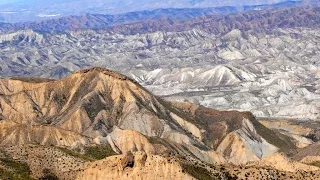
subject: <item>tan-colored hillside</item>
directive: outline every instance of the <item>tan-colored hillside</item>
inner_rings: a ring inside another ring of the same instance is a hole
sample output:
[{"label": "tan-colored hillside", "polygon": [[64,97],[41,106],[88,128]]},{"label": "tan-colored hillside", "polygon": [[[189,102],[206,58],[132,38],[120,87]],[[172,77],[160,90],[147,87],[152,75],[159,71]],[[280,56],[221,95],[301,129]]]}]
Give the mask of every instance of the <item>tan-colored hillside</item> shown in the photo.
[{"label": "tan-colored hillside", "polygon": [[[48,166],[49,171],[61,178],[96,179],[149,179],[157,174],[157,178],[176,179],[190,179],[199,169],[194,171],[190,168],[198,164],[203,162],[207,167],[211,165],[226,164],[243,165],[250,162],[257,162],[278,152],[296,148],[289,137],[275,133],[258,122],[250,112],[224,111],[219,111],[188,103],[167,102],[153,95],[141,86],[125,76],[99,67],[80,71],[60,80],[46,80],[17,78],[0,80],[0,145],[14,160],[18,155],[17,151],[7,151],[14,146],[22,147],[21,150],[28,151],[28,158],[20,160],[27,163],[30,167],[33,177],[40,177],[46,174],[42,171],[38,172],[41,161],[50,162],[60,158],[61,153],[38,154],[30,153],[30,148],[26,150],[28,144],[52,148],[61,147],[82,153],[86,153],[86,147],[98,144],[110,146],[110,150],[118,154],[125,154],[129,152],[139,152],[135,157],[135,164],[133,169],[123,170],[117,170],[117,156],[98,161],[91,157],[84,159],[88,162],[77,160],[78,166],[69,170],[72,175],[61,173],[63,165],[58,164],[54,167]],[[173,153],[178,157],[187,157],[194,160],[188,168],[188,173],[182,162],[168,163],[168,159],[162,154]],[[208,169],[209,177],[214,177],[213,171]],[[30,162],[30,158],[40,159],[36,162]],[[74,155],[69,153],[68,157]]]}]

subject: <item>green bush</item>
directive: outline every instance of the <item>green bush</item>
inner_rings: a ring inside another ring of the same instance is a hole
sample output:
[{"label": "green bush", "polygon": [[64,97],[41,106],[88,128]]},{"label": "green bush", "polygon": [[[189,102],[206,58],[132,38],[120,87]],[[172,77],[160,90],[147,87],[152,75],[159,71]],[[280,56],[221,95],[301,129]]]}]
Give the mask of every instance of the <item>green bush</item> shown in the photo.
[{"label": "green bush", "polygon": [[84,160],[85,161],[90,161],[95,160],[93,159],[88,156],[84,154],[82,154],[73,150],[68,149],[59,147],[60,150],[65,153],[71,156],[79,158]]},{"label": "green bush", "polygon": [[210,180],[214,179],[211,175],[211,173],[206,169],[202,167],[197,166],[188,164],[182,164],[182,166],[183,170],[192,176],[199,180]]},{"label": "green bush", "polygon": [[116,155],[116,154],[113,150],[109,144],[105,145],[101,145],[85,147],[85,155],[90,157],[91,158],[98,160],[103,159],[110,156]]},{"label": "green bush", "polygon": [[308,165],[315,166],[320,168],[320,161],[314,161],[316,162],[308,163],[307,162]]},{"label": "green bush", "polygon": [[43,172],[44,176],[38,180],[58,180],[58,177],[48,169],[44,169]]},{"label": "green bush", "polygon": [[113,150],[109,144],[105,145],[103,145],[89,146],[84,148],[84,154],[81,153],[76,151],[77,150],[72,150],[64,148],[58,148],[62,151],[69,155],[82,159],[86,161],[90,161],[103,159],[110,156],[117,155]]}]

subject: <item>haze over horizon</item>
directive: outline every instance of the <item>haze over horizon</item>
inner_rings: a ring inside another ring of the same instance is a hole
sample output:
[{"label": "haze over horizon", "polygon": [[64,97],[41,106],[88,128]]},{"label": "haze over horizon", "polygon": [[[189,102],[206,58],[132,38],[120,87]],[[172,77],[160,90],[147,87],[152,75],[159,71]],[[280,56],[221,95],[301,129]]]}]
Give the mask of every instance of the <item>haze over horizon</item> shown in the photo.
[{"label": "haze over horizon", "polygon": [[259,5],[266,4],[272,4],[282,2],[286,2],[286,0],[245,0],[241,1],[233,0],[222,1],[212,0],[170,0],[166,1],[146,0],[112,0],[108,1],[98,0],[54,0],[49,2],[38,0],[5,0],[0,2],[0,20],[7,22],[16,22],[33,21],[57,17],[72,15],[78,15],[87,13],[100,14],[119,14],[129,12],[148,10],[152,10],[162,8],[203,8],[210,7],[233,6]]},{"label": "haze over horizon", "polygon": [[[249,5],[268,4],[277,3],[287,1],[285,0],[244,0],[240,1],[232,0],[225,1],[211,0],[184,0],[180,1],[172,0],[166,1],[144,0],[132,0],[128,1],[120,0],[113,0],[106,2],[102,0],[54,0],[49,2],[45,2],[40,0],[1,0],[0,5],[14,5],[18,4],[29,5],[51,5],[59,3],[90,3],[94,4],[98,3],[107,4],[118,6],[122,6],[127,5],[134,6],[142,4],[146,7],[150,7],[159,6],[159,8],[170,7],[174,8],[187,7],[197,7],[206,5],[210,5],[211,7],[222,6],[234,6]],[[139,8],[138,6],[134,8]]]}]

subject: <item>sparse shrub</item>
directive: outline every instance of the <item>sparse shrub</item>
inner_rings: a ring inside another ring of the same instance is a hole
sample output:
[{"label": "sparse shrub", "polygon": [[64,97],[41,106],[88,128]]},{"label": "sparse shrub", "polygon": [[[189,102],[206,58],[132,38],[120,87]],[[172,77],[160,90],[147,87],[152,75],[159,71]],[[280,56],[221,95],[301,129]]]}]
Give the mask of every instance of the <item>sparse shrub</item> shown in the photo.
[{"label": "sparse shrub", "polygon": [[93,160],[93,159],[85,155],[75,151],[69,149],[63,148],[59,148],[61,151],[71,156],[76,157],[82,159],[86,161],[90,161]]},{"label": "sparse shrub", "polygon": [[187,164],[182,164],[182,166],[183,170],[192,176],[200,180],[210,180],[214,179],[211,175],[211,173],[206,169],[198,166]]},{"label": "sparse shrub", "polygon": [[98,160],[103,159],[110,156],[116,155],[116,154],[113,150],[109,144],[105,145],[99,145],[95,146],[85,147],[85,155],[86,155],[94,159]]},{"label": "sparse shrub", "polygon": [[72,150],[64,148],[58,148],[62,151],[69,155],[82,159],[86,161],[90,161],[103,159],[110,156],[116,155],[116,154],[113,150],[109,144],[105,145],[103,145],[89,146],[84,148],[84,154],[80,153],[79,150]]},{"label": "sparse shrub", "polygon": [[0,169],[0,179],[20,180],[32,180],[34,179],[30,177],[30,171],[29,166],[25,163],[19,162],[9,158],[2,158],[0,161],[1,163],[4,167],[12,169],[12,171],[7,171],[4,169]]},{"label": "sparse shrub", "polygon": [[315,166],[320,168],[320,161],[314,161],[316,162],[308,163],[307,162],[308,165]]},{"label": "sparse shrub", "polygon": [[40,180],[58,180],[58,177],[48,169],[44,169],[43,172],[44,176],[41,178],[38,179]]}]

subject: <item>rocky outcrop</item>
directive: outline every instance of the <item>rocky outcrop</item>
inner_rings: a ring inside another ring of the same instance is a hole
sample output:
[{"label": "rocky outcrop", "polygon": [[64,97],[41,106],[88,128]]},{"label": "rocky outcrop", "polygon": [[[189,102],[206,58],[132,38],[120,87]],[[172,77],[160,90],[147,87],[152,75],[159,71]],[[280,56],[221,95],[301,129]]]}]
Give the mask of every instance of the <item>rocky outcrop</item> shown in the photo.
[{"label": "rocky outcrop", "polygon": [[86,169],[77,176],[77,179],[85,180],[114,179],[173,179],[171,180],[178,179],[196,179],[184,172],[182,168],[178,162],[172,161],[169,160],[160,156],[152,155],[148,154],[148,155],[143,152],[137,152],[133,154],[134,158],[134,167],[129,167],[123,168],[120,162],[127,157],[127,155],[111,157],[103,160],[91,163]]},{"label": "rocky outcrop", "polygon": [[125,155],[121,160],[120,162],[122,170],[123,170],[127,167],[132,168],[134,165],[135,160],[133,159],[135,158],[131,151],[128,151]]}]

